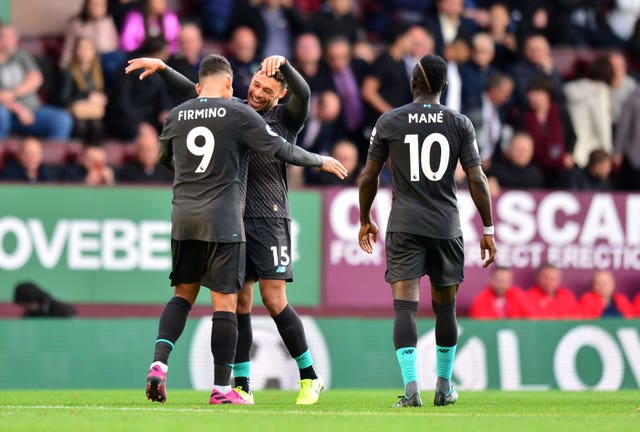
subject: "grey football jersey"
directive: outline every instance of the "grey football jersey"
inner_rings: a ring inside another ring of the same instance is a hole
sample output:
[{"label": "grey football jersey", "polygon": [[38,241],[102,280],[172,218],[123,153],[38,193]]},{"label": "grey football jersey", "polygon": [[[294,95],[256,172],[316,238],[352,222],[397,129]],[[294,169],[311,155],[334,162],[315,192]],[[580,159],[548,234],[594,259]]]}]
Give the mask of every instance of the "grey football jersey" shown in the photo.
[{"label": "grey football jersey", "polygon": [[173,154],[174,176],[173,190],[172,237],[177,240],[199,240],[213,242],[236,242],[245,241],[242,219],[246,186],[248,148],[271,157],[278,151],[285,141],[269,128],[258,114],[246,105],[220,98],[197,98],[186,102],[172,109],[165,123],[160,141],[163,151]]},{"label": "grey football jersey", "polygon": [[384,163],[390,155],[392,170],[392,182],[393,200],[387,230],[391,232],[406,232],[433,238],[446,239],[462,236],[458,211],[454,175],[458,160],[465,169],[481,163],[473,127],[468,118],[445,106],[436,104],[411,103],[384,113],[378,120],[371,134],[368,159]]},{"label": "grey football jersey", "polygon": [[[290,218],[290,206],[288,197],[287,174],[286,163],[279,159],[251,151],[248,156],[249,160],[249,173],[247,187],[247,199],[244,217],[275,218]],[[295,143],[300,128],[295,125],[288,125],[283,114],[286,109],[286,105],[278,105],[272,109],[261,114],[265,121],[272,129],[291,143]]]}]

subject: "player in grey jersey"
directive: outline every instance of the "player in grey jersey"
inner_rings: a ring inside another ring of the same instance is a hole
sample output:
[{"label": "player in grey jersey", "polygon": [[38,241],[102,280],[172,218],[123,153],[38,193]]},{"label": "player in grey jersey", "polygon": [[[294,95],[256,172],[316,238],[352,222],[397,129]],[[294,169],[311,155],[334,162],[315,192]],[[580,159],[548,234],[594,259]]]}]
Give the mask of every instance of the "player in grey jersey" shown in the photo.
[{"label": "player in grey jersey", "polygon": [[[293,308],[288,304],[286,296],[286,281],[292,281],[290,221],[290,212],[286,180],[286,165],[278,159],[250,151],[247,197],[244,219],[247,242],[247,265],[244,288],[238,294],[238,342],[234,367],[234,376],[239,393],[247,400],[254,400],[249,386],[250,366],[249,355],[252,342],[252,334],[250,317],[254,282],[258,279],[263,302],[273,318],[287,348],[299,366],[300,376],[300,391],[296,402],[300,404],[316,404],[323,383],[316,373],[308,347],[302,322]],[[295,69],[281,56],[272,56],[264,60],[260,70],[254,74],[249,90],[247,104],[256,110],[274,130],[289,141],[294,142],[308,115],[310,91],[308,85]],[[144,68],[141,78],[158,71],[175,93],[185,98],[193,95],[193,83],[165,65],[160,59],[132,59],[126,72]],[[290,96],[286,104],[278,105],[278,100],[284,97],[288,92]]]},{"label": "player in grey jersey", "polygon": [[417,338],[416,315],[418,310],[420,278],[426,274],[430,276],[432,303],[436,321],[435,327],[437,374],[434,405],[441,406],[455,403],[459,395],[450,383],[458,336],[455,312],[456,293],[463,279],[464,251],[457,204],[454,174],[459,160],[468,177],[470,193],[485,226],[480,241],[481,256],[486,267],[494,261],[496,251],[490,198],[487,180],[482,170],[473,128],[468,118],[440,104],[440,95],[446,86],[447,66],[445,60],[433,54],[422,58],[413,69],[411,83],[413,102],[387,112],[379,118],[371,135],[367,163],[361,175],[359,245],[366,252],[371,254],[378,235],[378,228],[371,218],[371,209],[378,187],[378,177],[386,160],[390,158],[393,168],[392,187],[394,196],[385,239],[387,268],[384,279],[391,284],[395,311],[393,340],[405,387],[405,393],[393,407],[421,406],[417,368]]},{"label": "player in grey jersey", "polygon": [[344,168],[334,159],[309,153],[289,143],[270,129],[261,117],[245,105],[231,101],[232,68],[224,57],[212,55],[203,60],[200,67],[200,82],[196,85],[199,96],[174,108],[167,117],[160,140],[160,162],[174,171],[172,225],[172,271],[170,277],[176,292],[164,309],[161,317],[152,366],[147,379],[147,396],[153,401],[166,401],[166,373],[169,354],[184,328],[187,315],[202,285],[210,288],[213,310],[212,341],[211,345],[214,361],[214,387],[210,400],[210,404],[247,403],[229,384],[231,369],[235,354],[237,339],[237,325],[236,314],[237,293],[242,287],[245,263],[244,241],[245,235],[242,219],[248,162],[248,149],[280,158],[290,163],[306,166],[319,166],[343,179],[346,174]]}]

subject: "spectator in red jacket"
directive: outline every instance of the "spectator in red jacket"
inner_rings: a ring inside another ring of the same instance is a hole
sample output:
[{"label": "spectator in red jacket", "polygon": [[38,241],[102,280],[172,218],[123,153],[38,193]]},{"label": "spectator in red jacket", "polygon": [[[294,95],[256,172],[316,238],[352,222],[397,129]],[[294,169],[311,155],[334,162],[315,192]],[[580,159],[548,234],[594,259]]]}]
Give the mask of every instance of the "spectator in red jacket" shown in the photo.
[{"label": "spectator in red jacket", "polygon": [[519,287],[513,284],[513,276],[510,268],[502,266],[497,266],[493,268],[488,286],[478,293],[473,302],[469,311],[469,317],[477,319],[510,319],[527,318],[533,315],[532,307],[527,303],[527,299],[523,290]]},{"label": "spectator in red jacket", "polygon": [[591,284],[591,291],[585,293],[581,296],[579,304],[581,318],[588,318],[621,317],[630,318],[635,315],[633,305],[625,295],[620,293],[615,293],[615,280],[611,271],[607,270],[598,270],[593,273]]},{"label": "spectator in red jacket", "polygon": [[558,267],[549,263],[544,263],[537,269],[536,278],[536,282],[526,293],[529,303],[533,306],[536,311],[533,318],[546,319],[574,319],[579,317],[578,303],[574,294],[571,290],[565,287],[561,286],[562,276],[562,270]]},{"label": "spectator in red jacket", "polygon": [[640,317],[640,291],[634,298],[633,304],[635,312],[635,316],[638,317]]}]

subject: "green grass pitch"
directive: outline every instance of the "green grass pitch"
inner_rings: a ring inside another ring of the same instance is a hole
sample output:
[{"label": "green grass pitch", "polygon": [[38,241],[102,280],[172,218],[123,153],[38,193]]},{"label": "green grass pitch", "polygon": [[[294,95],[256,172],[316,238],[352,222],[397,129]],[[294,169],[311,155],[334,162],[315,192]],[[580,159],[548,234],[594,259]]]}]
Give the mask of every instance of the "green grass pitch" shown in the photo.
[{"label": "green grass pitch", "polygon": [[398,392],[390,390],[327,390],[316,406],[298,406],[294,404],[296,393],[289,391],[260,391],[255,394],[256,406],[209,406],[207,392],[170,389],[165,406],[145,400],[143,390],[0,391],[0,431],[15,432],[77,432],[86,431],[99,432],[136,431],[175,432],[233,431],[284,432],[394,431],[493,432],[500,431],[533,432],[640,431],[640,391],[592,392],[571,392],[549,391],[544,392],[460,391],[460,401],[453,406],[433,407],[431,392],[422,392],[424,408],[391,409],[390,405],[397,400]]}]

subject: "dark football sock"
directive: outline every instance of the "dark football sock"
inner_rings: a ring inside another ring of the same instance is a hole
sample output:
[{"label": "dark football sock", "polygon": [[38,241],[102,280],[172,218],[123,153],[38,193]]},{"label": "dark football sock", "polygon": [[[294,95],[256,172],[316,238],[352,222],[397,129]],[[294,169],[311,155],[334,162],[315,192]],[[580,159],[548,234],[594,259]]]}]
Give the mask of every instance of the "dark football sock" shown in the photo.
[{"label": "dark football sock", "polygon": [[395,314],[394,319],[393,336],[394,346],[396,350],[406,347],[416,347],[418,338],[416,319],[419,302],[393,299],[393,305]]},{"label": "dark football sock", "polygon": [[300,379],[316,379],[317,375],[313,367],[313,362],[308,347],[303,325],[301,320],[291,305],[287,305],[280,314],[273,318],[283,341],[290,354],[297,362],[300,372]]},{"label": "dark football sock", "polygon": [[160,317],[158,335],[155,344],[155,348],[153,361],[159,361],[167,365],[170,354],[177,340],[178,340],[184,329],[191,306],[189,302],[183,298],[175,296],[169,300],[164,307]]},{"label": "dark football sock", "polygon": [[234,363],[233,370],[235,386],[241,386],[242,390],[248,393],[250,392],[250,352],[253,341],[253,336],[251,322],[251,314],[237,314],[238,328],[238,338]]},{"label": "dark football sock", "polygon": [[238,324],[236,314],[232,312],[215,311],[212,318],[211,349],[214,360],[214,385],[225,386],[230,385],[230,377],[235,355],[238,335]]},{"label": "dark football sock", "polygon": [[436,323],[435,324],[435,333],[436,345],[446,347],[450,347],[457,344],[458,332],[455,309],[456,304],[455,299],[453,302],[445,305],[436,303],[432,301],[432,307],[435,314]]}]

